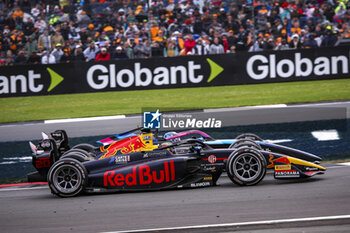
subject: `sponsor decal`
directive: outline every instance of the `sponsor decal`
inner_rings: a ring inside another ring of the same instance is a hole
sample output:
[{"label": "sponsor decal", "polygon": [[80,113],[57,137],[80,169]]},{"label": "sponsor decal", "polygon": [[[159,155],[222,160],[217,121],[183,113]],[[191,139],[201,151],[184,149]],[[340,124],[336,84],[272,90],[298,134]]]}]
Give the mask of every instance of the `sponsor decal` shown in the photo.
[{"label": "sponsor decal", "polygon": [[140,151],[145,150],[152,147],[152,145],[147,145],[141,140],[140,136],[132,136],[134,137],[127,138],[122,140],[106,146],[100,147],[100,151],[105,153],[98,159],[102,159],[114,156],[115,155],[119,152],[119,153],[124,154]]},{"label": "sponsor decal", "polygon": [[275,169],[276,171],[287,170],[291,170],[291,165],[289,164],[285,165],[275,165]]},{"label": "sponsor decal", "polygon": [[[2,94],[31,93],[37,93],[41,92],[44,88],[44,84],[40,82],[41,78],[41,73],[35,73],[34,70],[28,70],[27,75],[19,74],[21,75],[11,75],[9,78],[5,76],[1,75],[0,78],[0,95]],[[50,85],[46,92],[49,92],[52,90],[64,80],[64,78],[48,67],[47,70],[50,76]]]},{"label": "sponsor decal", "polygon": [[166,156],[169,154],[165,151],[152,151],[150,152],[145,152],[143,156],[143,158],[150,158],[159,157]]},{"label": "sponsor decal", "polygon": [[209,156],[208,157],[208,162],[212,164],[216,162],[217,159],[215,155],[211,155]]},{"label": "sponsor decal", "polygon": [[319,169],[315,167],[306,167],[304,168],[308,171],[318,171]]},{"label": "sponsor decal", "polygon": [[275,171],[275,177],[278,178],[298,178],[300,177],[300,173],[298,171],[294,170],[286,170],[282,171],[282,170],[280,171]]},{"label": "sponsor decal", "polygon": [[[229,158],[226,157],[222,158],[218,158],[214,155],[212,156],[215,156],[215,163],[214,161],[215,165],[221,165],[225,163],[217,163],[216,161],[222,160],[223,161],[227,160]],[[210,164],[211,162],[209,160],[209,156],[208,158],[201,159],[204,161],[208,161]]]},{"label": "sponsor decal", "polygon": [[[100,64],[94,65],[89,68],[86,75],[87,82],[90,87],[96,90],[121,87],[122,88],[138,87],[157,86],[165,86],[178,85],[178,83],[185,84],[190,83],[197,84],[205,81],[204,76],[201,72],[203,64],[196,64],[195,61],[187,61],[187,65],[171,66],[160,66],[151,68],[145,67],[141,67],[141,62],[134,62],[134,69],[123,69],[116,71],[116,64],[110,64],[107,66]],[[210,67],[211,71],[210,75],[207,81],[209,83],[221,73],[224,69],[207,57],[207,61]]]},{"label": "sponsor decal", "polygon": [[257,55],[251,56],[248,60],[246,64],[246,70],[249,77],[255,80],[261,80],[267,78],[273,79],[277,77],[286,78],[297,77],[320,76],[340,74],[345,74],[349,73],[349,60],[345,55],[326,57],[325,56],[319,57],[315,57],[311,59],[310,58],[302,57],[300,52],[294,54],[294,60],[290,59],[277,59],[276,54],[264,55]]},{"label": "sponsor decal", "polygon": [[204,164],[201,165],[203,168],[202,167],[203,171],[209,171],[216,172],[216,167],[214,166],[207,166]]},{"label": "sponsor decal", "polygon": [[275,159],[274,158],[274,157],[271,153],[269,156],[269,166],[268,164],[267,168],[273,168],[274,166],[274,162],[279,162],[281,163],[290,164],[290,162],[287,157],[279,157]]},{"label": "sponsor decal", "polygon": [[104,173],[104,186],[131,186],[144,185],[169,183],[175,180],[175,169],[174,160],[169,162],[163,162],[163,169],[156,171],[151,169],[151,167],[147,165],[142,165],[136,166],[132,169],[132,173],[126,174],[126,175],[118,173],[117,170],[108,171]]},{"label": "sponsor decal", "polygon": [[189,186],[193,188],[198,187],[203,187],[210,186],[210,182],[201,182],[197,183],[193,183]]},{"label": "sponsor decal", "polygon": [[212,180],[212,177],[204,177],[203,180],[204,181],[208,180]]},{"label": "sponsor decal", "polygon": [[35,161],[35,167],[39,169],[40,168],[44,168],[49,167],[51,166],[50,157],[46,157],[44,158],[40,158]]},{"label": "sponsor decal", "polygon": [[129,154],[128,156],[123,156],[119,155],[121,156],[115,156],[114,158],[115,164],[126,164],[124,163],[130,162],[130,158]]}]

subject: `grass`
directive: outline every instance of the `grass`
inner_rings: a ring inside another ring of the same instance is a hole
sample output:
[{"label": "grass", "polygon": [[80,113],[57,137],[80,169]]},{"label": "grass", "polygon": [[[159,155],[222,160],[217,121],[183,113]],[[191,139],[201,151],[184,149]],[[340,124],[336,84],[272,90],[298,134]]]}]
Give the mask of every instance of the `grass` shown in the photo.
[{"label": "grass", "polygon": [[4,123],[30,121],[67,118],[99,116],[141,113],[143,107],[148,107],[163,108],[176,107],[187,109],[219,108],[226,107],[260,105],[287,103],[300,103],[350,99],[350,79],[341,79],[337,80],[295,82],[253,85],[222,86],[218,87],[192,88],[188,88],[163,90],[150,90],[96,93],[45,96],[31,97],[22,97],[0,98],[0,108],[2,112],[0,116],[0,123]]}]

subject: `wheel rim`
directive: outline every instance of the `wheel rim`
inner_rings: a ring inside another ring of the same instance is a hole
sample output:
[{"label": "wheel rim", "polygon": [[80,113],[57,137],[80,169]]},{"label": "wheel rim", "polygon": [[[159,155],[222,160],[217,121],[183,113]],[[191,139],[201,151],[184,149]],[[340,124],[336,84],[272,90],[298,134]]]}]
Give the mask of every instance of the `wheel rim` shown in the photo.
[{"label": "wheel rim", "polygon": [[233,162],[233,171],[236,177],[237,177],[241,180],[247,182],[255,180],[260,174],[261,168],[261,164],[257,158],[254,155],[246,153],[238,156]]},{"label": "wheel rim", "polygon": [[81,174],[79,170],[75,167],[71,165],[66,165],[59,168],[54,172],[53,177],[53,183],[54,185],[60,192],[65,193],[72,193],[79,189],[81,184]]}]

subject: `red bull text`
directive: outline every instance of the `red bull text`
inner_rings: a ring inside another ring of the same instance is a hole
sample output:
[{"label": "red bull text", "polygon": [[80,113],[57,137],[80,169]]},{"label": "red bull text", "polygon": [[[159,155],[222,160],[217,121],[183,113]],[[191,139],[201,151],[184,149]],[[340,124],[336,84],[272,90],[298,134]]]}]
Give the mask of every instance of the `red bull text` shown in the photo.
[{"label": "red bull text", "polygon": [[114,170],[105,172],[104,175],[104,186],[125,186],[148,185],[152,183],[156,183],[158,184],[171,182],[175,180],[175,169],[174,161],[173,161],[163,163],[164,169],[157,171],[152,171],[149,165],[143,165],[137,166],[133,168],[131,173],[125,175],[121,174]]}]

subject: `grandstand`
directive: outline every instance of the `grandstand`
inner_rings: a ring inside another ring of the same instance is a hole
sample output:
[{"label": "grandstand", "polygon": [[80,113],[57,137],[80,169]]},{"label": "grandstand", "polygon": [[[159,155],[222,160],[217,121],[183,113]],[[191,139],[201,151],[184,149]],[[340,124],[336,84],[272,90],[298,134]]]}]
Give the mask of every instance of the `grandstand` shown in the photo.
[{"label": "grandstand", "polygon": [[162,1],[100,0],[49,0],[45,1],[35,0],[1,0],[0,5],[0,66],[7,66],[25,64],[43,64],[114,60],[141,58],[232,53],[239,51],[255,52],[260,51],[329,47],[347,44],[350,40],[349,24],[350,20],[350,2],[346,0],[292,0],[288,1],[280,0],[263,1],[257,0],[166,0]]}]

